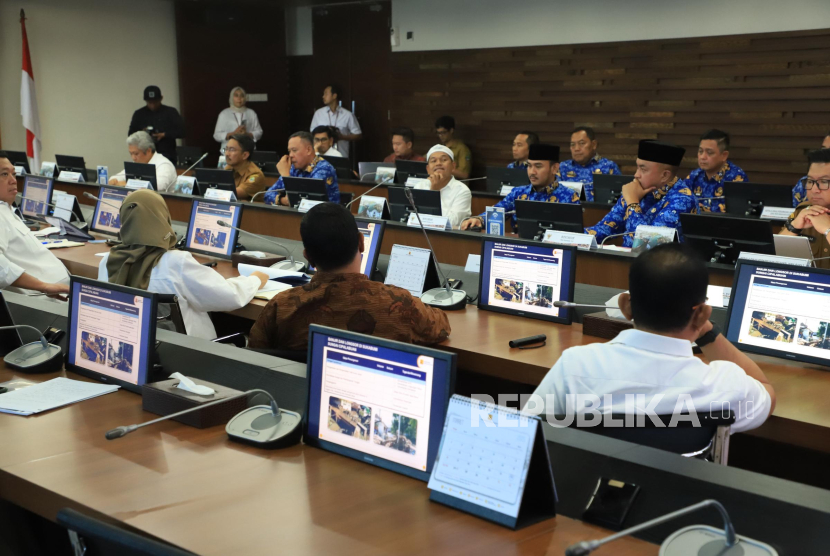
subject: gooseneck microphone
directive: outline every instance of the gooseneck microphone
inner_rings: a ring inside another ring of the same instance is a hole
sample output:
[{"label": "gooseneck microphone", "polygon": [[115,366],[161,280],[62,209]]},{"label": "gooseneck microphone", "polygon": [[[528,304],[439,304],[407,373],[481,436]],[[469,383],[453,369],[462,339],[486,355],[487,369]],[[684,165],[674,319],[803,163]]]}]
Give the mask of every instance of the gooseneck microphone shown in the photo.
[{"label": "gooseneck microphone", "polygon": [[613,238],[620,237],[628,235],[634,235],[635,232],[623,232],[625,233],[613,234],[605,237],[600,244],[600,248],[603,248],[606,241]]},{"label": "gooseneck microphone", "polygon": [[351,201],[345,205],[345,208],[349,208],[353,203],[374,190],[390,182],[390,178],[387,178],[382,181],[362,194],[356,197]]},{"label": "gooseneck microphone", "polygon": [[216,222],[220,226],[230,228],[278,246],[287,253],[289,260],[288,262],[282,261],[271,266],[271,268],[288,271],[301,272],[305,269],[305,263],[294,261],[293,252],[283,245],[273,240],[261,235],[252,233],[232,225],[222,220]]},{"label": "gooseneck microphone", "polygon": [[5,365],[12,369],[30,373],[38,373],[55,372],[61,369],[63,365],[62,351],[60,347],[49,343],[38,328],[27,325],[0,326],[0,330],[24,329],[23,328],[34,330],[39,335],[39,340],[24,345],[8,353],[4,358]]},{"label": "gooseneck microphone", "polygon": [[207,152],[202,155],[202,156],[183,172],[182,173],[181,175],[185,175],[189,172],[198,164],[207,157],[208,153]]},{"label": "gooseneck microphone", "polygon": [[268,190],[269,189],[265,189],[265,190],[255,193],[251,198],[249,202],[252,203],[253,203],[257,196],[266,194]]}]

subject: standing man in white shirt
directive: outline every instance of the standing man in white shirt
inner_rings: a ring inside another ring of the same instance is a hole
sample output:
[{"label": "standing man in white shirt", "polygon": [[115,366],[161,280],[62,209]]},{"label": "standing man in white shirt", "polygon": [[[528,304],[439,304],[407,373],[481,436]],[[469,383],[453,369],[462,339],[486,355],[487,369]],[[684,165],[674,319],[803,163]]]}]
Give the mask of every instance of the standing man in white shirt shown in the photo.
[{"label": "standing man in white shirt", "polygon": [[42,244],[42,240],[36,237],[23,222],[13,205],[17,191],[17,182],[13,164],[6,158],[0,157],[0,289],[7,289],[21,293],[31,293],[35,291],[51,295],[69,292],[69,274],[65,266]]},{"label": "standing man in white shirt", "polygon": [[[730,343],[710,320],[711,308],[706,302],[708,271],[695,253],[682,244],[673,243],[658,246],[640,255],[632,264],[629,274],[630,293],[619,294],[619,307],[625,318],[634,321],[635,328],[621,332],[610,342],[575,347],[565,350],[526,404],[525,411],[550,415],[565,415],[568,398],[576,412],[580,412],[578,395],[598,396],[599,405],[590,408],[606,414],[634,413],[630,404],[635,395],[645,397],[636,404],[638,409],[646,408],[658,415],[677,414],[676,410],[694,410],[698,413],[731,409],[737,417],[731,432],[741,432],[759,427],[773,411],[775,404],[774,389],[758,365]],[[691,342],[696,342],[708,362],[693,355]]]},{"label": "standing man in white shirt", "polygon": [[452,229],[458,229],[461,223],[471,215],[471,192],[466,185],[453,177],[455,167],[453,151],[447,146],[437,144],[430,149],[427,154],[427,170],[429,177],[414,187],[418,189],[428,189],[440,191],[442,215],[448,217]]},{"label": "standing man in white shirt", "polygon": [[327,126],[321,126],[323,125],[315,127],[312,131],[314,142],[314,147],[317,154],[321,156],[344,157],[334,146],[334,139],[332,130]]},{"label": "standing man in white shirt", "polygon": [[[128,136],[127,141],[128,151],[133,162],[155,165],[158,192],[171,191],[175,185],[177,178],[176,169],[172,162],[155,150],[155,143],[149,134],[144,131],[139,131]],[[126,175],[124,169],[110,179],[109,184],[126,186]]]},{"label": "standing man in white shirt", "polygon": [[337,132],[337,150],[345,157],[349,157],[349,142],[362,139],[362,131],[356,117],[348,110],[339,105],[339,88],[334,85],[328,85],[324,90],[322,99],[325,106],[317,110],[312,119],[309,130],[313,130],[319,126],[328,126]]}]

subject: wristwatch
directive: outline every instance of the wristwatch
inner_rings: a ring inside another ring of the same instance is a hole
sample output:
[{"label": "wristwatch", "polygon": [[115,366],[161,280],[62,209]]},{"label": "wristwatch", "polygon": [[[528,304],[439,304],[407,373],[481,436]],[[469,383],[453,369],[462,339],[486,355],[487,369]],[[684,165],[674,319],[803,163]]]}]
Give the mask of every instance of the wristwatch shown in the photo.
[{"label": "wristwatch", "polygon": [[721,330],[716,323],[712,322],[712,329],[706,333],[700,336],[695,342],[697,346],[702,348],[711,343],[715,341],[717,337],[721,334]]},{"label": "wristwatch", "polygon": [[796,228],[792,225],[792,219],[788,219],[785,223],[785,225],[786,229],[792,233],[794,233],[800,235],[802,229]]}]

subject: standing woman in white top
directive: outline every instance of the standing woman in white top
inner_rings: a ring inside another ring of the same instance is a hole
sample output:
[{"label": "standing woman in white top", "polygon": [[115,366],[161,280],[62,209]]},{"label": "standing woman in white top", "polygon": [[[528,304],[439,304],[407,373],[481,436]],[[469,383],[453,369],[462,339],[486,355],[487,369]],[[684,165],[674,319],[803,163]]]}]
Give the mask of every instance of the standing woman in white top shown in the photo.
[{"label": "standing woman in white top", "polygon": [[229,107],[220,112],[215,128],[214,139],[220,143],[220,148],[224,149],[231,136],[235,134],[246,134],[252,137],[254,142],[258,142],[263,133],[256,112],[246,106],[247,96],[245,90],[240,87],[236,87],[230,92]]},{"label": "standing woman in white top", "polygon": [[176,294],[188,335],[208,339],[216,338],[215,329],[208,315],[208,311],[231,311],[247,305],[268,279],[267,275],[256,271],[249,276],[226,279],[214,270],[198,263],[189,252],[172,249],[177,240],[166,203],[158,193],[150,190],[138,190],[129,194],[121,206],[120,213],[122,225],[120,232],[122,244],[115,246],[99,265],[98,280],[163,294]]}]

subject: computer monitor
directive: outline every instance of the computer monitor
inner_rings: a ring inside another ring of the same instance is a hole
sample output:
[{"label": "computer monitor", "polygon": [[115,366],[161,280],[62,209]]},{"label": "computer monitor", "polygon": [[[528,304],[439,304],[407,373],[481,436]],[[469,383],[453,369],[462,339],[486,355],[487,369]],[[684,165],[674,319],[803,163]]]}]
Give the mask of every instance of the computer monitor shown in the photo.
[{"label": "computer monitor", "polygon": [[132,179],[146,181],[150,182],[153,190],[158,190],[156,167],[154,164],[149,164],[130,162],[125,162],[124,165],[125,175],[127,180]]},{"label": "computer monitor", "polygon": [[256,150],[251,153],[250,160],[258,166],[262,172],[275,173],[277,172],[277,164],[281,157],[276,151],[262,151]]},{"label": "computer monitor", "polygon": [[441,439],[447,407],[454,385],[456,356],[452,353],[311,324],[309,328],[308,357],[308,397],[304,419],[304,443],[425,481],[429,478]]},{"label": "computer monitor", "polygon": [[236,243],[238,231],[232,228],[219,225],[218,221],[223,221],[235,227],[239,226],[242,208],[240,204],[219,201],[197,199],[193,201],[185,245],[185,250],[230,260]]},{"label": "computer monitor", "polygon": [[236,190],[235,182],[232,170],[211,169],[203,168],[196,168],[195,175],[198,184],[199,192],[194,188],[193,195],[203,195],[206,190],[210,188],[214,188],[231,192],[235,194]]},{"label": "computer monitor", "polygon": [[[176,146],[177,163],[177,167],[180,168],[186,169],[195,163],[204,153],[200,147],[192,146]],[[198,163],[197,168],[200,168],[204,166],[204,159]]]},{"label": "computer monitor", "polygon": [[380,248],[385,228],[385,222],[381,220],[377,220],[365,218],[355,218],[358,229],[364,237],[364,249],[361,260],[361,273],[365,274],[369,279],[372,279],[380,253]]},{"label": "computer monitor", "polygon": [[[9,329],[7,330],[0,330],[0,357],[4,356],[16,349],[23,346],[23,342],[20,333],[20,329]],[[2,292],[0,292],[0,327],[6,327],[15,325],[14,321],[8,306],[3,296]]]},{"label": "computer monitor", "polygon": [[486,169],[486,188],[488,192],[500,193],[502,187],[506,186],[515,187],[530,184],[526,168],[489,167],[489,165]]},{"label": "computer monitor", "polygon": [[398,160],[396,159],[394,164],[396,168],[396,175],[395,182],[401,184],[405,183],[409,177],[420,178],[428,178],[427,166],[427,162],[414,161],[408,160]]},{"label": "computer monitor", "polygon": [[[410,212],[414,212],[410,204],[406,194],[406,187],[400,187],[390,186],[388,189],[388,201],[391,221],[407,222],[409,217]],[[440,192],[435,190],[409,188],[411,192],[416,206],[421,214],[426,214],[440,216],[442,215]]]},{"label": "computer monitor", "polygon": [[554,301],[573,301],[576,268],[576,247],[546,243],[507,239],[485,239],[482,243],[482,249],[479,282],[479,308],[492,311],[566,324],[571,324],[572,314],[571,309],[554,307]]},{"label": "computer monitor", "polygon": [[734,264],[742,251],[771,255],[775,253],[771,221],[746,218],[725,217],[683,213],[679,215],[684,241],[699,253],[704,260],[713,263]]},{"label": "computer monitor", "polygon": [[283,184],[291,206],[297,208],[303,199],[326,202],[329,201],[327,188],[324,179],[292,177],[283,177]]},{"label": "computer monitor", "polygon": [[760,217],[765,207],[792,207],[792,186],[743,182],[724,182],[723,189],[727,213],[733,215],[741,217]]},{"label": "computer monitor", "polygon": [[775,254],[779,256],[802,259],[813,260],[814,257],[811,242],[814,238],[807,236],[796,236],[775,234],[773,237],[775,250]]},{"label": "computer monitor", "polygon": [[593,174],[593,184],[594,198],[593,202],[614,205],[622,194],[622,186],[634,180],[634,176],[622,175]]},{"label": "computer monitor", "polygon": [[155,338],[157,306],[157,294],[148,291],[80,277],[72,275],[70,279],[70,289],[68,315],[69,329],[66,360],[67,370],[104,382],[118,385],[127,390],[140,393],[143,385],[154,380],[152,371],[155,348]]},{"label": "computer monitor", "polygon": [[516,200],[515,205],[519,238],[541,241],[547,229],[581,234],[584,233],[582,205],[576,204],[542,202],[540,201],[528,201]]},{"label": "computer monitor", "polygon": [[120,208],[124,200],[131,191],[121,187],[100,186],[99,192],[91,225],[91,231],[114,236],[119,234],[121,225],[120,214]]},{"label": "computer monitor", "polygon": [[29,162],[28,158],[25,152],[19,151],[0,151],[0,156],[3,156],[9,159],[10,162],[15,166],[22,166],[25,170],[27,174],[31,173]]},{"label": "computer monitor", "polygon": [[741,350],[809,363],[830,366],[830,270],[776,263],[742,260],[737,261],[725,329],[725,336]]},{"label": "computer monitor", "polygon": [[[80,173],[84,182],[86,182],[88,176],[85,162],[83,157],[55,154],[58,171],[59,172],[67,171]],[[55,176],[59,178],[59,173]]]},{"label": "computer monitor", "polygon": [[49,213],[49,207],[48,205],[51,201],[54,180],[50,178],[37,176],[27,175],[24,181],[24,185],[21,203],[21,211],[24,216],[41,218]]},{"label": "computer monitor", "polygon": [[335,168],[336,174],[339,179],[354,179],[355,177],[352,170],[350,160],[344,157],[328,156],[323,155],[322,158],[331,164]]}]

